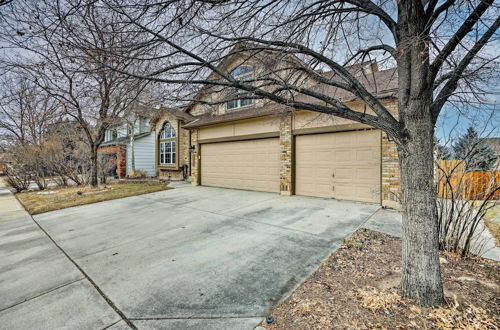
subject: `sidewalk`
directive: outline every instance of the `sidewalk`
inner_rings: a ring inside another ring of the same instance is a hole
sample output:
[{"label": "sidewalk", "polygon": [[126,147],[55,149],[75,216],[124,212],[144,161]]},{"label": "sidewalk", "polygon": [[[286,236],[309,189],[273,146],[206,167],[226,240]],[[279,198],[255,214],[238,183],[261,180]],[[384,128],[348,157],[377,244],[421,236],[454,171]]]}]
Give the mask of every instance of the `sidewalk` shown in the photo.
[{"label": "sidewalk", "polygon": [[35,223],[0,178],[0,298],[0,329],[47,329],[60,328],[77,329],[102,328],[118,322],[121,318],[106,302],[86,278],[76,267]]},{"label": "sidewalk", "polygon": [[[392,210],[385,210],[381,209],[374,214],[363,226],[364,228],[380,232],[397,237],[401,237],[401,228],[402,218],[400,212]],[[481,246],[475,248],[480,251],[481,257],[491,259],[496,261],[500,261],[500,247],[496,245],[496,240],[482,222],[481,222],[477,232],[480,238],[474,242],[480,242]]]},{"label": "sidewalk", "polygon": [[2,178],[0,178],[0,222],[25,218],[27,217],[29,220],[29,215],[24,209],[6,186]]}]

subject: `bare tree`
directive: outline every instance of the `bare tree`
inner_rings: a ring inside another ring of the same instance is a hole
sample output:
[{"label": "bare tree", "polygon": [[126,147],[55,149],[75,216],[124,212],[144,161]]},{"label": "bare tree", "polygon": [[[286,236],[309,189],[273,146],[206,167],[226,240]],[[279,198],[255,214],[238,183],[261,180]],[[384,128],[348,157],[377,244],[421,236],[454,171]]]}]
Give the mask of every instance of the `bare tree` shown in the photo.
[{"label": "bare tree", "polygon": [[23,146],[32,145],[42,145],[47,126],[60,119],[61,114],[58,102],[50,97],[40,88],[33,83],[25,76],[10,75],[5,74],[0,81],[1,88],[0,97],[0,128],[4,133],[4,138]]},{"label": "bare tree", "polygon": [[141,82],[109,68],[111,64],[120,70],[135,71],[131,60],[112,58],[107,55],[111,50],[121,49],[125,45],[130,46],[135,34],[131,31],[126,31],[116,14],[100,6],[99,2],[63,0],[59,1],[38,1],[20,0],[3,7],[1,40],[9,49],[9,53],[3,59],[3,64],[7,69],[29,75],[31,80],[57,101],[67,117],[78,122],[86,136],[91,153],[91,186],[98,186],[98,148],[104,140],[106,129],[122,116],[125,110],[135,99],[147,82]]},{"label": "bare tree", "polygon": [[[133,25],[149,36],[148,41],[136,46],[149,48],[156,43],[156,51],[149,56],[136,57],[142,62],[154,62],[157,67],[146,74],[133,76],[158,82],[213,86],[201,92],[218,91],[234,88],[247,93],[253,98],[267,99],[294,109],[308,110],[333,115],[369,125],[387,133],[397,144],[402,177],[403,227],[403,268],[401,286],[403,294],[425,305],[442,304],[443,298],[438,247],[438,230],[434,205],[435,193],[433,178],[433,139],[436,120],[446,102],[466,101],[478,96],[472,93],[477,88],[484,87],[484,71],[497,72],[497,54],[489,52],[486,45],[493,40],[500,23],[498,8],[492,0],[464,1],[448,0],[404,1],[372,0],[325,1],[238,1],[130,1],[125,7],[118,1],[108,0],[109,8],[118,12]],[[396,66],[398,113],[393,113],[380,101],[376,86],[370,89],[370,78],[353,69],[371,59],[377,59]],[[278,59],[282,65],[270,65],[252,81],[238,81],[220,66],[221,59],[238,53]],[[368,105],[372,112],[358,112],[349,108],[344,97],[346,93]],[[197,98],[196,101],[210,104],[210,98]],[[336,95],[324,91],[333,89],[344,92]],[[331,75],[319,74],[324,70],[330,71]]]}]

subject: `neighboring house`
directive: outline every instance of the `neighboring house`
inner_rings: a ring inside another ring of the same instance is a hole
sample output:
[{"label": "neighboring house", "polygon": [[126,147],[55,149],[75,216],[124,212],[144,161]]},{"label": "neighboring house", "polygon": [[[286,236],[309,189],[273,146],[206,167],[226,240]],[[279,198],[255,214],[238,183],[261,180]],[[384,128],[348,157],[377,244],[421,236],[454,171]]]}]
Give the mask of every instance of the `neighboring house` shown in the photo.
[{"label": "neighboring house", "polygon": [[500,137],[495,137],[491,138],[484,138],[480,139],[483,140],[488,147],[494,152],[496,159],[495,163],[492,169],[493,170],[500,170]]},{"label": "neighboring house", "polygon": [[7,152],[1,152],[0,150],[0,175],[4,175],[8,165],[11,163],[10,158]]},{"label": "neighboring house", "polygon": [[[155,129],[156,151],[156,166],[159,177],[175,180],[190,180],[191,184],[272,192],[288,195],[295,194],[299,195],[378,203],[391,207],[398,207],[398,197],[400,193],[400,177],[396,146],[382,131],[362,124],[329,115],[322,115],[314,112],[293,110],[284,105],[262,100],[253,100],[241,92],[241,98],[209,107],[206,102],[195,102],[183,109],[162,109],[151,119]],[[358,68],[367,89],[375,93],[382,103],[397,116],[397,69],[379,70],[376,64],[372,62]],[[273,54],[261,54],[253,56],[245,56],[245,51],[240,51],[238,56],[227,57],[218,68],[229,72],[237,79],[247,79],[258,73]],[[364,103],[347,92],[323,84],[311,85],[316,89],[346,101],[351,108],[361,112],[372,112]],[[225,96],[211,93],[208,86],[197,95],[198,100],[216,103]],[[303,94],[295,98],[308,99]],[[329,77],[333,74],[327,72],[322,74]]]},{"label": "neighboring house", "polygon": [[106,131],[105,138],[99,149],[99,153],[114,157],[117,169],[117,175],[121,178],[125,177],[133,172],[132,165],[132,145],[130,137],[130,133],[131,122],[134,122],[133,136],[133,145],[136,171],[140,170],[146,175],[152,177],[156,176],[155,159],[155,139],[149,124],[150,116],[138,116],[137,120],[133,121],[123,120],[121,123]]}]

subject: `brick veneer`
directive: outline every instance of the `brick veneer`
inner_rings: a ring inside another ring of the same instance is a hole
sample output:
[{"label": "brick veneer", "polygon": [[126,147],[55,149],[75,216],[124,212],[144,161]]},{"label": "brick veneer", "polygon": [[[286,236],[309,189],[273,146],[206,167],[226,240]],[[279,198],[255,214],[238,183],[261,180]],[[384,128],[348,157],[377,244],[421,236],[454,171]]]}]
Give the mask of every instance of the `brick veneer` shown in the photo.
[{"label": "brick veneer", "polygon": [[279,140],[280,148],[280,194],[290,196],[293,192],[293,170],[292,166],[293,162],[293,146],[292,123],[292,116],[293,115],[289,114],[280,118],[280,126],[279,124],[280,132]]},{"label": "brick veneer", "polygon": [[98,149],[98,153],[101,154],[116,154],[117,164],[117,176],[121,178],[122,178],[126,177],[127,173],[126,172],[126,151],[124,147],[118,146],[105,146]]},{"label": "brick veneer", "polygon": [[195,146],[195,150],[191,154],[192,160],[191,167],[192,165],[191,177],[191,181],[192,185],[197,185],[201,184],[200,177],[200,163],[199,159],[200,151],[200,145],[198,142],[198,131],[199,130],[195,129],[191,131],[191,146]]},{"label": "brick veneer", "polygon": [[386,207],[400,209],[401,184],[400,167],[398,159],[397,148],[395,142],[389,140],[386,133],[382,132],[382,205]]}]

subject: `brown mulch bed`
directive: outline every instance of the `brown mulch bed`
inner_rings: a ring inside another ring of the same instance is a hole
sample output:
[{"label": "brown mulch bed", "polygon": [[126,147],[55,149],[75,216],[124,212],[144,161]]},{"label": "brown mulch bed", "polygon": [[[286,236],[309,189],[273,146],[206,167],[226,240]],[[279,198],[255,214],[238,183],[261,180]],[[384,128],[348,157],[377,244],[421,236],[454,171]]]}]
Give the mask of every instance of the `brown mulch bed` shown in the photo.
[{"label": "brown mulch bed", "polygon": [[439,308],[420,308],[411,301],[400,296],[397,289],[401,273],[401,239],[364,229],[360,229],[349,238],[345,240],[343,245],[325,261],[315,273],[308,279],[287,299],[273,310],[270,315],[274,320],[271,324],[264,323],[260,325],[268,329],[466,329],[498,329],[500,322],[500,263],[482,258],[462,260],[450,254],[442,254],[441,262],[447,305]]}]

